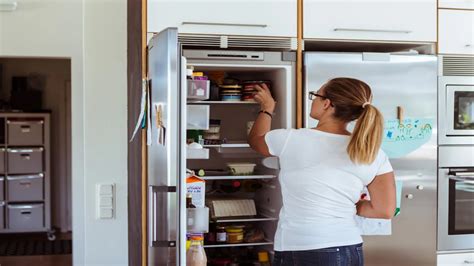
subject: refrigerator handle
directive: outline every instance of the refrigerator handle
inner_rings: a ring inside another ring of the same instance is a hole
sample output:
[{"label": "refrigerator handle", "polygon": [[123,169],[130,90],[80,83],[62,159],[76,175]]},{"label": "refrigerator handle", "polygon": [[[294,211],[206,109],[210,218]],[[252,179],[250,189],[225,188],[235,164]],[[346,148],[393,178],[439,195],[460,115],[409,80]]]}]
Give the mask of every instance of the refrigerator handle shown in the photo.
[{"label": "refrigerator handle", "polygon": [[176,241],[170,240],[161,240],[157,239],[157,232],[155,231],[157,228],[157,210],[156,212],[157,204],[157,193],[176,193],[176,186],[149,186],[149,195],[148,199],[149,213],[150,214],[148,227],[149,237],[149,242],[151,247],[176,247]]}]

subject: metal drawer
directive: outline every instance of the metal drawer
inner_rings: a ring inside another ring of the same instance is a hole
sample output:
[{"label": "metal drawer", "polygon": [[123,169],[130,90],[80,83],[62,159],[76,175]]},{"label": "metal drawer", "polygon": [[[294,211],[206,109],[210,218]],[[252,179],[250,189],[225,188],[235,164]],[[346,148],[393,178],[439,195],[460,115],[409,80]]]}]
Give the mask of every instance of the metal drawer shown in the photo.
[{"label": "metal drawer", "polygon": [[18,202],[36,201],[40,201],[44,200],[43,189],[44,177],[42,173],[37,175],[19,176],[7,176],[8,196],[8,201],[11,202],[15,201]]},{"label": "metal drawer", "polygon": [[5,184],[4,177],[2,176],[0,176],[0,202],[4,200],[4,190]]},{"label": "metal drawer", "polygon": [[44,120],[7,120],[8,130],[8,137],[7,144],[11,146],[38,146],[43,145],[43,128]]},{"label": "metal drawer", "polygon": [[9,174],[22,174],[39,173],[43,172],[43,148],[27,148],[23,149],[7,149],[8,164],[8,168],[7,170]]},{"label": "metal drawer", "polygon": [[0,229],[4,229],[5,227],[5,222],[4,218],[5,216],[4,211],[5,207],[4,209],[5,203],[1,201],[0,202]]},{"label": "metal drawer", "polygon": [[0,148],[0,174],[5,173],[5,150],[4,148]]},{"label": "metal drawer", "polygon": [[25,230],[38,229],[42,229],[44,226],[44,204],[39,204],[11,205],[7,205],[8,215],[8,229],[20,229]]}]

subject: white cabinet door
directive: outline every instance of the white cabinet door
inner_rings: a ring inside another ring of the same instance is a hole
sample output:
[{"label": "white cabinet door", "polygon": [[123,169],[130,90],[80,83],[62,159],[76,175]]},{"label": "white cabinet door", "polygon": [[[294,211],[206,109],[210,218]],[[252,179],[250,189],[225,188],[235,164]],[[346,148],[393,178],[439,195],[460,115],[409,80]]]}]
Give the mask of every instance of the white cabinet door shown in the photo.
[{"label": "white cabinet door", "polygon": [[201,1],[193,0],[148,0],[148,32],[159,32],[168,27],[178,27],[179,33],[208,34],[232,35],[272,36],[289,37],[296,37],[297,31],[297,0],[257,0],[253,1],[247,0],[205,0]]},{"label": "white cabinet door", "polygon": [[438,254],[437,257],[437,265],[440,266],[461,266],[474,265],[474,253],[458,253],[454,254]]},{"label": "white cabinet door", "polygon": [[474,1],[472,0],[439,0],[439,8],[449,8],[468,9],[474,9]]},{"label": "white cabinet door", "polygon": [[342,39],[359,40],[415,41],[426,42],[436,42],[436,17],[437,5],[436,0],[379,0],[375,1],[371,0],[304,0],[304,38]]},{"label": "white cabinet door", "polygon": [[474,54],[474,11],[462,10],[441,10],[439,12],[439,35],[438,52],[441,54]]}]

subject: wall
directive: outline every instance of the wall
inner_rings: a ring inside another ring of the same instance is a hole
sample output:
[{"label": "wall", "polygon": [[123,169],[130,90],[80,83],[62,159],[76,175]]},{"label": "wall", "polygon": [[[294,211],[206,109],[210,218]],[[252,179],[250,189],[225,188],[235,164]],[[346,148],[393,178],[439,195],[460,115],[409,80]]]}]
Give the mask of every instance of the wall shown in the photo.
[{"label": "wall", "polygon": [[[126,92],[126,26],[127,17],[125,0],[17,0],[18,4],[17,12],[0,12],[0,57],[51,57],[71,59],[72,139],[73,236],[73,257],[74,265],[126,265],[128,260],[127,239],[127,187]],[[117,187],[116,218],[112,220],[95,220],[95,183],[115,183]]]},{"label": "wall", "polygon": [[52,59],[0,58],[0,63],[3,67],[3,80],[0,93],[2,101],[10,99],[11,85],[11,76],[20,76],[39,75],[45,78],[44,88],[42,88],[42,102],[43,110],[51,110],[51,171],[52,225],[61,229],[62,232],[71,231],[70,217],[72,208],[71,201],[71,180],[68,160],[70,160],[70,152],[68,132],[70,132],[70,113],[69,100],[70,91],[69,85],[71,79],[70,60],[64,59]]}]

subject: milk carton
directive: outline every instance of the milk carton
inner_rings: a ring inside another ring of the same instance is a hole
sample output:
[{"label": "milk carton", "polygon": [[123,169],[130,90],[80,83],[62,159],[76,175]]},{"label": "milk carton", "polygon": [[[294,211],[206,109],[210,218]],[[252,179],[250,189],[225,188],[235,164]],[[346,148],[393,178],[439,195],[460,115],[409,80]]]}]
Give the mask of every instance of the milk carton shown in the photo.
[{"label": "milk carton", "polygon": [[192,176],[187,177],[186,182],[187,193],[190,193],[192,196],[192,203],[198,208],[206,207],[205,206],[205,181],[202,179],[194,175],[190,175]]}]

